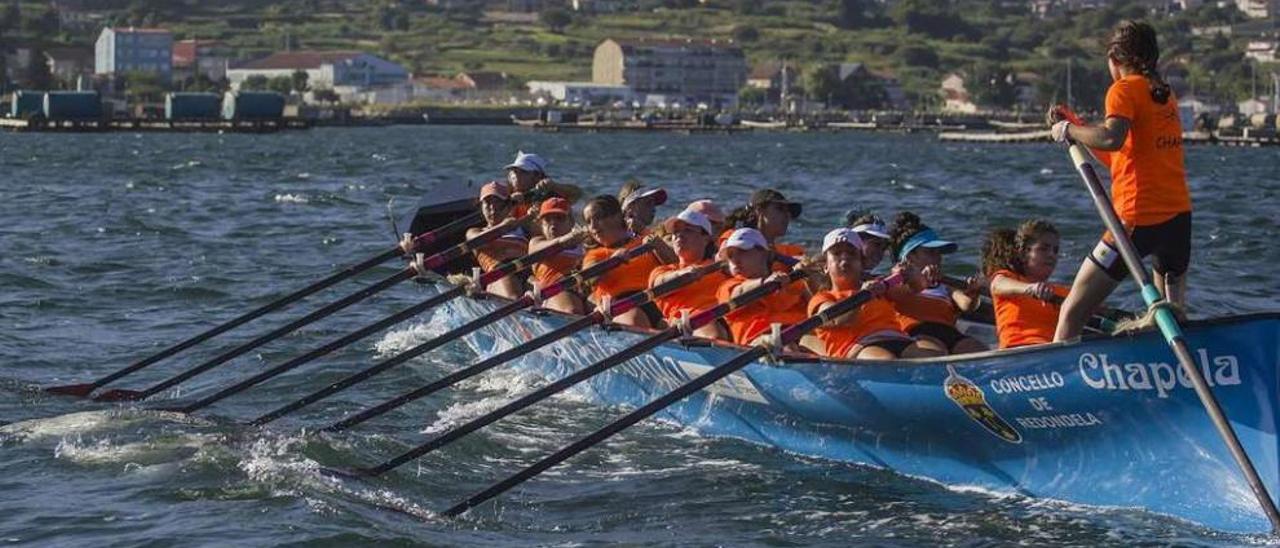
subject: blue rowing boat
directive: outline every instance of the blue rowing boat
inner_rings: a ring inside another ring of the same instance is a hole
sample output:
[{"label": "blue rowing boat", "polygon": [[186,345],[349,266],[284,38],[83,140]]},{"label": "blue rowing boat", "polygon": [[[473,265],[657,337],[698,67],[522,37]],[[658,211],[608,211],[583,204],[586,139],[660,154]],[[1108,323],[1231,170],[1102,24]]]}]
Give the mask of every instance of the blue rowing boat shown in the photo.
[{"label": "blue rowing boat", "polygon": [[[1165,342],[1156,331],[1086,339],[1082,341],[937,359],[883,362],[833,360],[792,354],[771,362],[757,362],[660,413],[661,417],[709,436],[725,436],[814,457],[880,467],[955,486],[1109,507],[1139,508],[1231,532],[1254,533],[1270,531],[1268,521]],[[1188,323],[1186,335],[1199,365],[1272,493],[1280,491],[1276,401],[1280,382],[1280,313],[1267,313]],[[700,341],[671,343],[590,380],[586,393],[604,405],[640,406],[739,354],[743,347]],[[554,380],[639,341],[646,331],[589,329],[517,360],[516,366]],[[523,313],[468,336],[467,342],[477,354],[486,355],[521,344],[574,318],[556,313]],[[492,297],[483,300],[459,299],[449,305],[448,321],[460,323],[494,309],[505,301]]]}]

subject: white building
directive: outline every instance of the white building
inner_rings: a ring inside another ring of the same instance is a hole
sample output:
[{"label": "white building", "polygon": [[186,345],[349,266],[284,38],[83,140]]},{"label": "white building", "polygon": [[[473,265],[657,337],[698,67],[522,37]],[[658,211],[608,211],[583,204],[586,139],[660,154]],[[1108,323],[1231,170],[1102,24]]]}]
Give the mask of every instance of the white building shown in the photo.
[{"label": "white building", "polygon": [[1277,10],[1279,2],[1276,0],[1235,0],[1236,7],[1247,16],[1251,18],[1266,18],[1270,16]]},{"label": "white building", "polygon": [[1254,59],[1260,62],[1276,62],[1280,57],[1280,42],[1267,40],[1260,40],[1258,41],[1250,41],[1247,46],[1245,57],[1250,59]]},{"label": "white building", "polygon": [[331,89],[343,94],[343,90],[358,91],[374,88],[393,87],[407,83],[409,76],[408,71],[400,65],[367,53],[351,51],[294,51],[277,53],[227,69],[226,76],[234,89],[238,89],[243,82],[250,77],[261,76],[270,79],[282,76],[290,77],[298,70],[304,71],[308,76],[308,86],[312,89]]},{"label": "white building", "polygon": [[944,101],[943,110],[948,112],[969,113],[975,113],[978,109],[976,104],[972,101],[965,85],[964,76],[958,73],[951,73],[940,82],[940,91]]},{"label": "white building", "polygon": [[631,101],[635,95],[632,89],[625,85],[601,84],[589,82],[536,81],[531,81],[526,84],[531,95],[548,97],[560,103],[575,104],[598,104],[611,103],[617,101]]},{"label": "white building", "polygon": [[169,30],[153,28],[115,28],[107,27],[101,32],[95,44],[95,74],[110,74],[136,72],[157,74],[164,82],[170,81],[172,69],[171,63],[173,39]]}]

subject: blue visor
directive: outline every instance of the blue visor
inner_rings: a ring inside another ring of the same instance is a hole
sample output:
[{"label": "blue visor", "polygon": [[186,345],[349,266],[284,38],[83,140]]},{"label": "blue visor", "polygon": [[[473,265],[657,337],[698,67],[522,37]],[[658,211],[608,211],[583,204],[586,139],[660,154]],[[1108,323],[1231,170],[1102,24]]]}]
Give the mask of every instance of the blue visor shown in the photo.
[{"label": "blue visor", "polygon": [[903,245],[899,254],[898,260],[904,260],[910,252],[919,247],[934,248],[938,249],[940,253],[945,254],[951,253],[957,250],[957,244],[947,241],[939,239],[936,233],[931,229],[924,229],[914,235]]}]

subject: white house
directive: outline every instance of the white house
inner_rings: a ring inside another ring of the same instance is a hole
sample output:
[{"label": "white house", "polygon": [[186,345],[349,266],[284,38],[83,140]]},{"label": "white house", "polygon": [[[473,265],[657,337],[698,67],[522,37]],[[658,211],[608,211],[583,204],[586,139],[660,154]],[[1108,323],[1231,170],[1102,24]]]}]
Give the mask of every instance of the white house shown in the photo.
[{"label": "white house", "polygon": [[972,101],[966,87],[963,75],[956,73],[951,73],[941,81],[940,90],[944,101],[943,110],[948,112],[971,113],[977,112],[977,106]]},{"label": "white house", "polygon": [[406,83],[410,77],[408,71],[400,65],[367,53],[352,51],[292,51],[273,53],[267,57],[247,62],[227,69],[226,76],[233,88],[238,89],[245,80],[254,76],[261,76],[269,79],[281,76],[292,76],[296,71],[303,70],[308,76],[308,86],[313,89],[349,89],[358,91],[374,88],[394,87]]},{"label": "white house", "polygon": [[635,94],[631,88],[625,85],[599,84],[591,82],[539,81],[530,81],[526,85],[532,95],[549,97],[560,103],[581,104],[598,104],[632,100]]}]

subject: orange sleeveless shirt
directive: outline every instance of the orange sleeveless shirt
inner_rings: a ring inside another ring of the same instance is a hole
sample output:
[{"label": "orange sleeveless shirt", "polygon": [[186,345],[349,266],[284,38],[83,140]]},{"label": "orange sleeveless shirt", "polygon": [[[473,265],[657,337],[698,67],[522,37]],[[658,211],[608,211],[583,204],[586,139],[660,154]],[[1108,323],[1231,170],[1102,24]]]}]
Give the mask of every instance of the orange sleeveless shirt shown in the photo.
[{"label": "orange sleeveless shirt", "polygon": [[[727,314],[724,318],[729,327],[734,342],[745,346],[770,331],[772,323],[781,323],[784,327],[805,320],[806,291],[804,281],[797,281],[787,285],[783,288]],[[721,283],[716,292],[717,302],[724,303],[731,300],[734,288],[749,280],[740,276],[733,276]]]},{"label": "orange sleeveless shirt", "polygon": [[920,292],[895,299],[894,303],[900,328],[905,332],[922,323],[937,323],[945,325],[954,326],[958,317],[958,312],[950,296],[951,290],[942,284]]},{"label": "orange sleeveless shirt", "polygon": [[[662,297],[658,297],[654,301],[665,318],[669,320],[675,320],[680,317],[682,311],[687,311],[691,314],[703,309],[717,305],[717,290],[724,281],[728,280],[728,276],[722,272],[718,271],[707,274],[687,285]],[[663,265],[656,268],[650,273],[649,284],[650,289],[656,285],[656,281],[659,277],[668,273],[692,266],[699,267],[710,264],[712,260],[704,260],[693,265]]]},{"label": "orange sleeveless shirt", "polygon": [[1106,116],[1124,118],[1130,122],[1129,133],[1120,149],[1109,155],[1112,184],[1112,201],[1119,217],[1127,227],[1155,225],[1192,209],[1185,172],[1182,133],[1176,97],[1171,95],[1164,105],[1157,103],[1151,98],[1148,80],[1143,76],[1134,74],[1126,76],[1114,82],[1107,91],[1105,102]]},{"label": "orange sleeveless shirt", "polygon": [[509,260],[528,254],[528,240],[522,230],[518,229],[474,250],[476,260],[483,272],[491,271],[500,264]]},{"label": "orange sleeveless shirt", "polygon": [[[646,253],[618,267],[613,269],[596,279],[592,297],[597,304],[603,296],[607,295],[616,298],[626,293],[645,290],[648,286],[651,271],[661,265],[652,253]],[[634,237],[621,247],[597,247],[587,251],[582,263],[584,268],[609,259],[613,254],[622,249],[631,249],[644,243],[639,237]]]},{"label": "orange sleeveless shirt", "polygon": [[[1052,342],[1059,317],[1060,305],[1047,302],[1028,296],[1005,296],[993,294],[992,300],[994,305],[999,345],[1001,349]],[[998,277],[1006,277],[1024,283],[1031,283],[1028,279],[1010,270],[999,270],[992,275],[992,280]],[[1067,295],[1069,288],[1063,285],[1053,284],[1054,293],[1062,297]]]},{"label": "orange sleeveless shirt", "polygon": [[543,288],[559,280],[568,274],[578,269],[582,263],[585,253],[581,246],[565,250],[545,260],[535,264],[532,269],[532,276]]},{"label": "orange sleeveless shirt", "polygon": [[[846,357],[853,347],[874,335],[882,335],[888,338],[906,339],[907,335],[900,329],[894,304],[881,296],[870,300],[857,309],[857,313],[852,324],[842,325],[826,325],[815,330],[814,334],[823,344],[823,355],[834,357]],[[818,313],[822,305],[843,300],[855,294],[857,290],[826,290],[816,294],[808,301],[808,314],[812,316]]]}]

